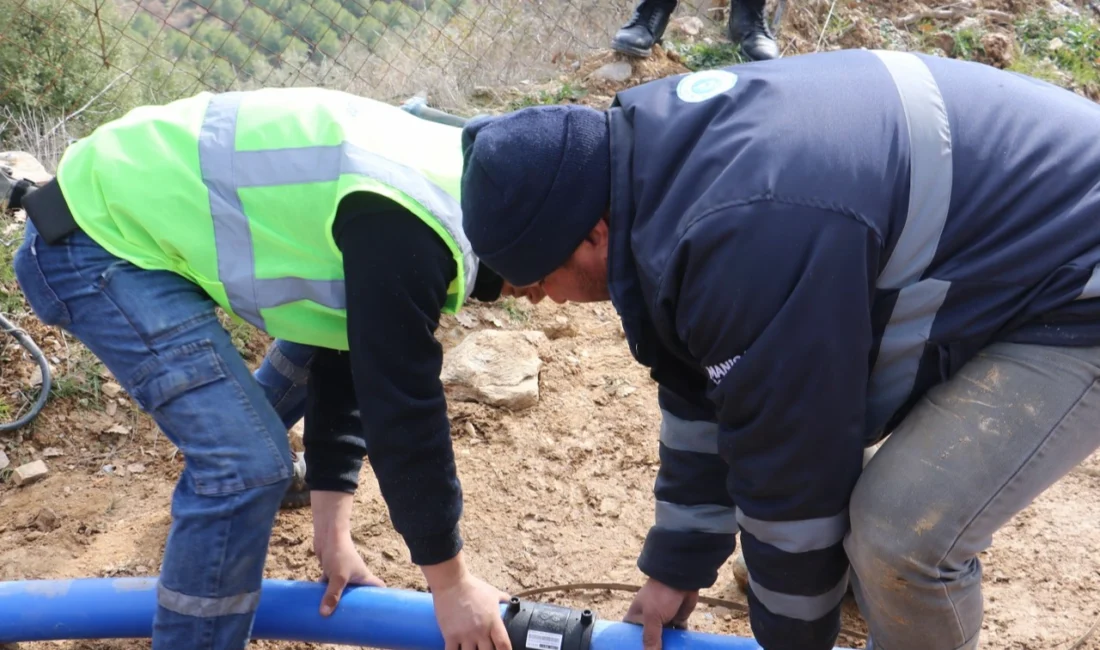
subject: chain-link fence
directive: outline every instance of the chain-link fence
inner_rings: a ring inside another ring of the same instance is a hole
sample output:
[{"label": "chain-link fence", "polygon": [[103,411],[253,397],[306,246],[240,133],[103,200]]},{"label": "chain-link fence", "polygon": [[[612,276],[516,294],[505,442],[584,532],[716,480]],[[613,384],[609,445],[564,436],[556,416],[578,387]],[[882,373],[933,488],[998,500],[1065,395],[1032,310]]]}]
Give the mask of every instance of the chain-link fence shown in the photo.
[{"label": "chain-link fence", "polygon": [[[167,101],[202,91],[277,86],[326,86],[394,102],[425,92],[433,105],[462,109],[472,88],[546,79],[561,69],[561,61],[606,48],[612,35],[633,11],[633,0],[0,0],[0,108],[10,119],[50,128],[58,120],[97,123],[140,104]],[[720,0],[682,1],[676,15],[711,19]]]}]

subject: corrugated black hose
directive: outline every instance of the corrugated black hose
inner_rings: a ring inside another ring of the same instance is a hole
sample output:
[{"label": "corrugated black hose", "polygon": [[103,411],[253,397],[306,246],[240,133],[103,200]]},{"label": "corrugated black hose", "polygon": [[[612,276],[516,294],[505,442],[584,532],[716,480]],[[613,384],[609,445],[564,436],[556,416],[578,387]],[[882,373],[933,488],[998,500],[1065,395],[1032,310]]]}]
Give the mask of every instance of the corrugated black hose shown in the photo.
[{"label": "corrugated black hose", "polygon": [[[0,329],[15,338],[19,344],[27,350],[39,365],[42,375],[41,389],[38,397],[32,405],[29,411],[11,423],[0,422],[0,432],[7,432],[19,429],[34,420],[41,411],[48,399],[51,387],[51,378],[49,365],[43,353],[25,331],[17,327],[4,315],[0,313]],[[28,182],[20,181],[11,178],[4,169],[0,167],[0,213],[10,208],[18,208],[25,193],[32,191],[34,186]]]},{"label": "corrugated black hose", "polygon": [[0,329],[14,337],[31,355],[39,365],[42,373],[42,381],[40,393],[28,412],[15,421],[8,423],[0,423],[0,432],[6,432],[18,429],[28,424],[40,413],[48,398],[51,388],[51,378],[49,365],[44,354],[24,330],[16,327],[2,314],[0,314]]}]

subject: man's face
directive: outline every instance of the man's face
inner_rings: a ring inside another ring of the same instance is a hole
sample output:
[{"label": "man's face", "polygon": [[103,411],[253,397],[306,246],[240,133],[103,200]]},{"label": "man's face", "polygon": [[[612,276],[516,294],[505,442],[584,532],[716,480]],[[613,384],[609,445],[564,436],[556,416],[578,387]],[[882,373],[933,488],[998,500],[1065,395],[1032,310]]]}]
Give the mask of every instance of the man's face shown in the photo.
[{"label": "man's face", "polygon": [[607,272],[608,231],[606,220],[601,220],[563,265],[537,283],[520,287],[516,287],[505,282],[501,294],[526,298],[535,305],[546,296],[557,303],[574,302],[592,302],[609,300],[610,296],[608,287]]}]

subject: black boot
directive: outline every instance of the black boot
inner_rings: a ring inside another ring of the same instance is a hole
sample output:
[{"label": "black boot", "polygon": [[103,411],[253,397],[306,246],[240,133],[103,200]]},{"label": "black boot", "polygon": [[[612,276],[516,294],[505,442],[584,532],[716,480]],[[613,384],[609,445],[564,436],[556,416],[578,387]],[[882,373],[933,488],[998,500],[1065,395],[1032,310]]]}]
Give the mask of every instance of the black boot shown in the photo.
[{"label": "black boot", "polygon": [[637,57],[648,57],[654,44],[660,42],[676,4],[667,0],[641,0],[637,6],[630,21],[621,28],[612,40],[611,46],[614,51]]},{"label": "black boot", "polygon": [[765,18],[765,0],[731,0],[731,6],[728,27],[730,41],[734,43],[740,41],[742,51],[745,56],[754,60],[762,60],[780,58],[779,50]]},{"label": "black boot", "polygon": [[291,452],[294,456],[294,466],[293,477],[281,503],[280,509],[296,509],[311,505],[311,492],[305,481],[305,474],[306,470],[304,454],[296,452]]}]

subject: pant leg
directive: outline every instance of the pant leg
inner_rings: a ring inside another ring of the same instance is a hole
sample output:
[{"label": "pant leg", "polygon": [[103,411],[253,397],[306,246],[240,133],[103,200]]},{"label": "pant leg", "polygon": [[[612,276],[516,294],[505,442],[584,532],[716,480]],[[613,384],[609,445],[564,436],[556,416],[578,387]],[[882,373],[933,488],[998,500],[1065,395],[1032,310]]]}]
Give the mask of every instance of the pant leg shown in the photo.
[{"label": "pant leg", "polygon": [[[262,363],[252,375],[264,391],[267,397],[288,430],[304,417],[306,406],[306,398],[310,368],[317,351],[315,347],[276,339],[269,347]],[[305,507],[310,504],[311,494],[305,479],[307,473],[304,454],[295,452],[293,457],[294,468],[292,481],[281,504],[281,508],[290,509]]]},{"label": "pant leg", "polygon": [[851,562],[857,602],[868,621],[875,650],[971,650],[977,647],[983,615],[980,552],[991,546],[993,534],[1044,491],[1100,447],[1100,348],[1065,348],[997,343],[985,349],[953,378],[929,391],[872,458],[854,489],[850,508],[851,530],[844,544]]},{"label": "pant leg", "polygon": [[113,256],[81,232],[55,246],[46,245],[28,221],[26,237],[13,263],[18,280],[35,313],[47,324],[63,327],[79,339],[107,366],[131,396],[182,452],[186,463],[172,499],[172,520],[158,585],[158,605],[154,619],[152,643],[154,650],[242,650],[248,643],[262,579],[272,523],[292,473],[286,429],[216,318],[213,302],[196,285],[173,273],[142,270]]},{"label": "pant leg", "polygon": [[316,352],[316,347],[278,339],[271,344],[260,367],[252,374],[263,390],[288,430],[304,416],[309,369]]}]

